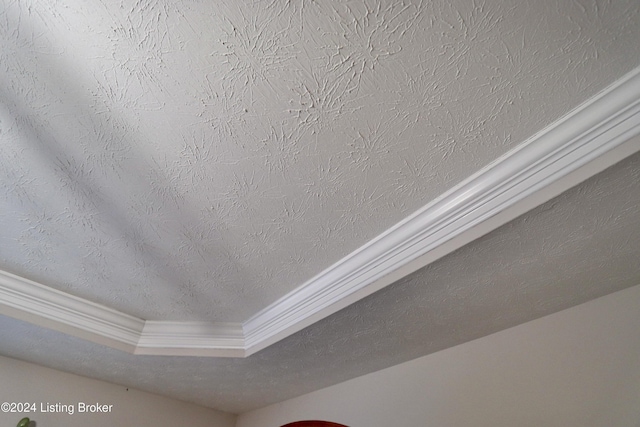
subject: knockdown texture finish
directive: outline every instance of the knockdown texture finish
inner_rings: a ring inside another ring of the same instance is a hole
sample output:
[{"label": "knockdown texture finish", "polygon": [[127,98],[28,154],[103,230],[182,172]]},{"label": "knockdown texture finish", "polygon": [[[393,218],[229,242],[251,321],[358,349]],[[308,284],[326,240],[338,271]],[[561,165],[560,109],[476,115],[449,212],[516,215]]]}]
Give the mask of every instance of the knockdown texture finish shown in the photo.
[{"label": "knockdown texture finish", "polygon": [[[151,320],[242,322],[519,144],[640,64],[640,9],[636,0],[446,1],[172,1],[166,0],[61,2],[53,0],[0,0],[0,269],[141,318]],[[0,315],[1,354],[233,412],[250,410],[446,348],[639,283],[639,159],[636,155],[546,204],[373,295],[244,360],[134,356]]]},{"label": "knockdown texture finish", "polygon": [[147,320],[242,322],[519,143],[635,66],[640,60],[637,2],[471,2],[463,1],[261,2],[99,1],[67,5],[52,1],[5,1],[0,16],[0,98],[0,174],[0,268]]},{"label": "knockdown texture finish", "polygon": [[640,154],[636,154],[586,182],[425,268],[282,341],[245,359],[180,357],[136,356],[41,328],[0,315],[0,342],[3,355],[184,400],[235,413],[240,413],[291,398],[478,338],[640,283],[640,185]]}]

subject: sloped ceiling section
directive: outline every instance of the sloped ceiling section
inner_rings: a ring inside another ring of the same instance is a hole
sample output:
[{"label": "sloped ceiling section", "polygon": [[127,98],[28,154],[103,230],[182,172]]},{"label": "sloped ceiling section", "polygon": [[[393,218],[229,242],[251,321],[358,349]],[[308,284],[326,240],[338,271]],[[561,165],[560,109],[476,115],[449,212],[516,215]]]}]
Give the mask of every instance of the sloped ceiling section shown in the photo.
[{"label": "sloped ceiling section", "polygon": [[284,400],[490,334],[616,291],[640,284],[640,189],[640,154],[636,154],[513,221],[394,284],[247,358],[221,358],[136,356],[0,315],[0,353],[7,356],[232,412],[239,413]]},{"label": "sloped ceiling section", "polygon": [[640,16],[636,2],[462,2],[170,2],[166,1],[61,3],[53,1],[5,1],[0,16],[1,177],[0,198],[0,267],[9,273],[44,284],[49,289],[111,308],[136,320],[236,325],[223,330],[235,339],[253,316],[512,149],[625,74],[639,63]]},{"label": "sloped ceiling section", "polygon": [[[235,339],[247,320],[372,240],[486,168],[640,65],[640,9],[636,1],[375,1],[108,1],[0,0],[0,270],[44,285],[44,292],[89,302],[127,316],[134,331],[161,321],[232,325],[223,331]],[[22,322],[25,313],[5,313],[0,330],[3,354],[232,411],[241,411],[283,399],[477,337],[638,283],[637,260],[638,161],[636,156],[519,219],[398,282],[249,357],[218,359],[136,356]],[[578,141],[598,140],[600,119],[581,119]],[[629,136],[622,127],[634,97],[628,105],[606,113],[620,133],[610,141]],[[505,267],[496,277],[494,265]],[[608,163],[634,152],[630,149]]]},{"label": "sloped ceiling section", "polygon": [[248,356],[372,293],[501,225],[532,207],[545,201],[640,149],[640,85],[640,73],[634,71],[568,115],[449,191],[398,224],[243,323],[146,321],[19,277],[0,271],[0,313],[9,315],[138,354],[206,356]]}]

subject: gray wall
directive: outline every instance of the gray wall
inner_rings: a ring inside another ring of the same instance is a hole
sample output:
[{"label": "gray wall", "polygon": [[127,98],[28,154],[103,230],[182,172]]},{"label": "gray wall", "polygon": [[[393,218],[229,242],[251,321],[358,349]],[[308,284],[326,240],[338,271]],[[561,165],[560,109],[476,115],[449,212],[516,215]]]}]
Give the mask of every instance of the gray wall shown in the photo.
[{"label": "gray wall", "polygon": [[[36,427],[72,427],[81,426],[104,427],[122,426],[151,427],[175,427],[179,426],[200,427],[234,427],[236,416],[191,404],[105,382],[87,378],[0,356],[0,402],[23,402],[35,403],[37,412],[25,414],[0,412],[0,427],[14,427],[22,417],[27,416],[36,422]],[[88,404],[100,403],[106,405],[111,405],[110,411],[103,413],[79,413],[80,402]],[[56,404],[68,405],[58,407],[66,412],[57,413],[49,411],[43,414],[42,409],[56,409]],[[73,404],[74,414],[69,414],[68,407]]]},{"label": "gray wall", "polygon": [[237,427],[277,427],[289,422],[307,419],[320,419],[342,423],[351,427],[516,426],[600,427],[605,426],[640,427],[640,286],[636,286],[552,315],[452,348],[296,398],[239,416]]}]

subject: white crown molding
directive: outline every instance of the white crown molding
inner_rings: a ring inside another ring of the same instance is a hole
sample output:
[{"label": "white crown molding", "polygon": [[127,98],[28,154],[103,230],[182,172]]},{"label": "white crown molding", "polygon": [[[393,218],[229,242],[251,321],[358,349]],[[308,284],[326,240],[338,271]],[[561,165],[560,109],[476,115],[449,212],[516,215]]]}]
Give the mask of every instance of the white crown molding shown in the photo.
[{"label": "white crown molding", "polygon": [[639,150],[638,142],[624,145],[628,140],[640,133],[640,68],[630,73],[588,101],[405,219],[254,316],[244,323],[248,355],[258,351],[365,297],[502,225],[536,206],[543,203]]},{"label": "white crown molding", "polygon": [[0,313],[85,339],[127,351],[134,350],[144,325],[143,320],[92,302],[0,270]]},{"label": "white crown molding", "polygon": [[146,321],[136,348],[134,354],[203,356],[216,357],[245,357],[244,337],[242,324],[238,323],[177,322],[157,321]]},{"label": "white crown molding", "polygon": [[136,354],[236,357],[246,357],[340,310],[493,230],[640,150],[640,114],[640,69],[636,69],[601,93],[410,216],[257,314],[243,324],[221,323],[145,321],[5,272],[0,271],[0,313]]},{"label": "white crown molding", "polygon": [[224,323],[147,321],[43,285],[33,281],[0,270],[0,314],[12,317],[134,354],[155,355],[211,356],[216,357],[245,357],[245,351],[242,324]]}]

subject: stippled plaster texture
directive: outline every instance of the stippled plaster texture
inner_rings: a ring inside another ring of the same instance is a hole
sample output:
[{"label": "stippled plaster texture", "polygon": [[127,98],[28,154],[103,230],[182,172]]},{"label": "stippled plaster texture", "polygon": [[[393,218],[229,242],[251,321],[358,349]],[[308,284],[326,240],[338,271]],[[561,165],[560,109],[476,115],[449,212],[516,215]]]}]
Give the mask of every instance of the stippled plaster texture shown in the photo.
[{"label": "stippled plaster texture", "polygon": [[131,355],[5,317],[0,317],[0,354],[233,412],[242,412],[287,399],[499,331],[640,283],[640,153],[632,157],[491,233],[384,289],[246,359],[140,356]]},{"label": "stippled plaster texture", "polygon": [[640,63],[640,8],[637,1],[478,1],[456,0],[416,1],[182,1],[166,0],[112,1],[0,0],[0,268],[145,319],[223,321],[242,321],[293,289],[547,125]]}]

